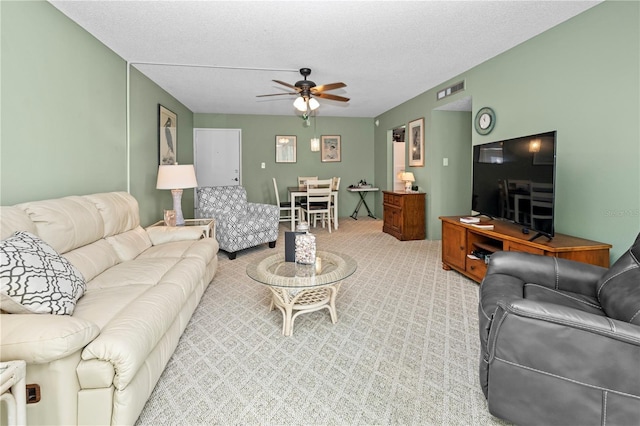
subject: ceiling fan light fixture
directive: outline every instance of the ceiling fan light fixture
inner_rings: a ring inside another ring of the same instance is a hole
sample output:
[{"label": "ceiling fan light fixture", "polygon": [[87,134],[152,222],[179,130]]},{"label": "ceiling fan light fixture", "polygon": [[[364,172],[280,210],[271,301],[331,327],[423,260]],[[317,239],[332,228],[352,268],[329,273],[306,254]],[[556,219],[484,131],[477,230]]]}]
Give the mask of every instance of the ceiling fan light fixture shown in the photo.
[{"label": "ceiling fan light fixture", "polygon": [[298,110],[302,112],[306,112],[307,110],[307,103],[305,98],[303,97],[297,97],[292,105]]},{"label": "ceiling fan light fixture", "polygon": [[310,98],[308,102],[309,105],[309,109],[312,111],[316,110],[320,105],[318,101],[314,98]]}]

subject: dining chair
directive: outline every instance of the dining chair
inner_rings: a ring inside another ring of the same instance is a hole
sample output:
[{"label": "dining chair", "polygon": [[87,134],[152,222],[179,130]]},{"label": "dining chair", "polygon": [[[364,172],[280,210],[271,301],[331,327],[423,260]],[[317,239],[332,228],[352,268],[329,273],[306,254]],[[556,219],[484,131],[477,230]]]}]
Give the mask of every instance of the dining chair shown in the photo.
[{"label": "dining chair", "polygon": [[307,180],[307,201],[302,203],[302,209],[305,213],[307,218],[307,222],[311,223],[311,217],[313,214],[315,228],[318,215],[320,215],[323,228],[326,220],[329,233],[331,233],[331,209],[332,188],[333,180],[331,179],[324,180]]},{"label": "dining chair", "polygon": [[298,186],[301,187],[306,187],[307,183],[307,181],[312,180],[318,180],[318,176],[306,176],[308,177],[302,176],[298,176]]},{"label": "dining chair", "polygon": [[543,183],[531,182],[530,187],[530,213],[531,227],[536,230],[540,230],[552,233],[551,226],[553,218],[553,202],[554,196],[552,183]]},{"label": "dining chair", "polygon": [[280,201],[279,193],[276,178],[272,178],[273,180],[274,192],[275,190],[276,203],[279,207],[280,217],[279,222],[291,221],[292,216],[293,214],[295,219],[297,210],[297,220],[300,220],[302,214],[301,205],[299,202],[295,202],[295,206],[292,207],[291,202],[287,201]]}]

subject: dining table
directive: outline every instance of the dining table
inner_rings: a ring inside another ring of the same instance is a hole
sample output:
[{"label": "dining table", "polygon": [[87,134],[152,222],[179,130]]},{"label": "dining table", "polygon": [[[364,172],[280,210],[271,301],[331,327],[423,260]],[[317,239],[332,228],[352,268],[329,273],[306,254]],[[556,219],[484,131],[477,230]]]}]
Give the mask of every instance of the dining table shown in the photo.
[{"label": "dining table", "polygon": [[[306,186],[292,186],[287,188],[289,195],[291,206],[296,206],[296,198],[303,198],[307,196],[307,190]],[[332,198],[333,210],[333,219],[334,229],[338,230],[338,190],[332,190],[331,194]],[[297,218],[296,215],[296,211],[299,209],[293,209],[291,216],[291,230],[294,231]]]}]

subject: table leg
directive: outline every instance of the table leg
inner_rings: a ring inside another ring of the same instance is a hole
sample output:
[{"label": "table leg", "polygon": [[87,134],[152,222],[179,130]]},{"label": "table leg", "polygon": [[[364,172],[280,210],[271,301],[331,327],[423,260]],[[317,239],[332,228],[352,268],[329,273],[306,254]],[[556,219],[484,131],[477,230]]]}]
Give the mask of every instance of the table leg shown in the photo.
[{"label": "table leg", "polygon": [[290,202],[292,207],[291,216],[291,231],[295,231],[296,215],[296,211],[299,210],[295,208],[295,198],[296,198],[293,192],[291,192],[290,195]]},{"label": "table leg", "polygon": [[363,203],[364,200],[362,195],[360,194],[362,193],[358,193],[360,197],[360,198],[351,216],[354,220],[357,220],[357,216],[360,208]]},{"label": "table leg", "polygon": [[338,196],[336,193],[334,196],[334,209],[333,213],[334,217],[334,229],[337,230],[339,226],[338,221]]}]

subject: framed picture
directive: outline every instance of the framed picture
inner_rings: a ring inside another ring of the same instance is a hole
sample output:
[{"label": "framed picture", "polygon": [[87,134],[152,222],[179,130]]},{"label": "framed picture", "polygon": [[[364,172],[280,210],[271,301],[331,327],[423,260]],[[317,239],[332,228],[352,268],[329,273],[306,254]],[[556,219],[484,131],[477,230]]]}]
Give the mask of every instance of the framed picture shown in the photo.
[{"label": "framed picture", "polygon": [[276,163],[294,163],[297,161],[296,159],[297,137],[290,135],[277,135],[275,138]]},{"label": "framed picture", "polygon": [[424,150],[424,118],[420,118],[409,122],[409,166],[424,166],[425,155]]},{"label": "framed picture", "polygon": [[177,115],[173,112],[161,105],[159,105],[158,119],[159,151],[159,165],[167,165],[176,164],[177,158]]},{"label": "framed picture", "polygon": [[341,136],[337,135],[332,135],[326,136],[322,135],[321,138],[321,162],[341,162]]}]

